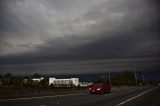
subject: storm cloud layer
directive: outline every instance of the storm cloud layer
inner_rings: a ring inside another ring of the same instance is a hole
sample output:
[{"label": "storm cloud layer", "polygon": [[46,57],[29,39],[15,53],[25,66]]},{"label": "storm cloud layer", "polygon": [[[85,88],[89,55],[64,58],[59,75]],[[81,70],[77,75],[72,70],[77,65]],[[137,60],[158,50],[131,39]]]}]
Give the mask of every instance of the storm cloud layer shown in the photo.
[{"label": "storm cloud layer", "polygon": [[[122,59],[121,65],[125,59],[135,59],[141,58],[146,59],[147,57],[147,62],[143,61],[142,66],[154,63],[153,68],[158,66],[160,57],[160,23],[160,11],[159,6],[160,4],[158,0],[88,0],[1,0],[0,3],[0,64],[1,72],[5,72],[7,70],[13,70],[13,72],[17,72],[20,68],[22,71],[26,69],[26,67],[31,67],[32,71],[39,70],[37,64],[45,64],[43,68],[45,68],[39,72],[41,72],[49,70],[48,67],[53,67],[50,65],[45,65],[51,63],[62,62],[63,64],[58,67],[63,67],[69,61],[90,61],[107,60],[107,62],[107,64],[112,64],[114,66],[115,62],[114,62],[108,63],[109,59]],[[80,69],[84,66],[80,65],[76,68],[78,73]],[[55,70],[59,70],[50,68],[50,72]],[[22,68],[22,64],[28,64],[23,67]],[[13,64],[16,68],[11,67]],[[69,67],[72,68],[72,63]]]}]

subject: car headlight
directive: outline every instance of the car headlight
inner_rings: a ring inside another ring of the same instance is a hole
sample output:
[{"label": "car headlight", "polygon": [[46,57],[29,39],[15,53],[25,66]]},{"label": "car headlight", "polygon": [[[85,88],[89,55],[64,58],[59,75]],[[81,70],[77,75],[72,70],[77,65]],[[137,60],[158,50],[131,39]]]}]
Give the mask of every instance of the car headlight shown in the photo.
[{"label": "car headlight", "polygon": [[101,90],[101,88],[96,89],[99,90]]}]

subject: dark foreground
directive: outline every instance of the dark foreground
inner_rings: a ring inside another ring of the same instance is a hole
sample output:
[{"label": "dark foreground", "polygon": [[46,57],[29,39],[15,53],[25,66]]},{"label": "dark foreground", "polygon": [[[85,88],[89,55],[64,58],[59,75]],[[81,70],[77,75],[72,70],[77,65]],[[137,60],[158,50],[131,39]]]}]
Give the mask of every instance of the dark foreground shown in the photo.
[{"label": "dark foreground", "polygon": [[101,95],[91,95],[87,93],[82,93],[69,95],[57,96],[44,97],[40,97],[34,98],[36,97],[30,98],[11,99],[5,100],[0,100],[0,106],[160,106],[160,88],[158,87],[134,87],[132,88],[127,88],[119,90],[112,90],[112,93]]}]

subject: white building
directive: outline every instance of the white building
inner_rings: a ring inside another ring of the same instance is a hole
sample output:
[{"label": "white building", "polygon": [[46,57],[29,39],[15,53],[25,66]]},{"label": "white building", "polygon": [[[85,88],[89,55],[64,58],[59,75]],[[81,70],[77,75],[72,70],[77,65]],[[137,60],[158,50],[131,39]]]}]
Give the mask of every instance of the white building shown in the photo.
[{"label": "white building", "polygon": [[54,86],[59,87],[64,87],[62,86],[66,87],[67,86],[68,87],[72,85],[75,85],[77,87],[79,84],[79,78],[75,78],[65,79],[59,79],[53,78],[49,78],[49,85],[53,84]]},{"label": "white building", "polygon": [[40,78],[33,78],[31,79],[35,82],[39,82],[45,78],[42,77]]}]

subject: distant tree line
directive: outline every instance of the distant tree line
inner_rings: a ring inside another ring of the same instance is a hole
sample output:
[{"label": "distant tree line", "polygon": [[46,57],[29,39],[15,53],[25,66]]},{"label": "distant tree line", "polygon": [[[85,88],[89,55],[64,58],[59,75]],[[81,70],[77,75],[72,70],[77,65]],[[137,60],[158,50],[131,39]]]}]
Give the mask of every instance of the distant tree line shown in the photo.
[{"label": "distant tree line", "polygon": [[134,73],[131,71],[125,70],[127,71],[125,71],[121,74],[120,75],[112,76],[111,75],[110,80],[109,82],[109,77],[108,76],[104,76],[99,79],[94,81],[94,83],[105,82],[111,83],[112,86],[121,86],[126,85],[130,86],[139,85],[144,85],[148,84],[153,85],[158,85],[156,84],[160,83],[160,81],[154,80],[148,80],[142,81],[141,79],[137,78],[137,81],[136,81]]},{"label": "distant tree line", "polygon": [[[17,76],[10,74],[12,73],[8,73],[4,75],[0,75],[0,87],[32,87],[36,88],[41,87],[49,87],[49,80],[48,78],[44,78],[44,79],[38,82],[37,81],[33,81],[32,78],[40,78],[41,76],[41,75],[36,73],[31,76]],[[120,75],[112,76],[111,75],[110,80],[109,82],[109,78],[108,76],[104,76],[92,82],[95,82],[93,83],[106,82],[111,83],[111,85],[116,86],[120,86],[127,85],[131,86],[136,85],[136,82],[135,77],[133,72],[129,71],[125,70],[127,71],[125,71],[121,74]],[[154,80],[146,80],[145,83],[148,84],[156,85],[156,84],[160,83],[160,81]],[[142,84],[143,86],[144,82],[145,81],[141,81],[143,80],[137,78],[137,84]],[[50,87],[54,87],[53,83],[52,85],[51,83]]]},{"label": "distant tree line", "polygon": [[45,78],[39,82],[31,80],[33,79],[31,78],[40,78],[41,76],[41,75],[36,73],[31,76],[17,76],[10,74],[12,73],[8,73],[4,75],[0,75],[0,86],[3,87],[1,86],[6,87],[14,87],[12,86],[17,87],[36,87],[34,86],[39,87],[46,87],[50,84],[48,84],[49,82],[47,78]]}]

